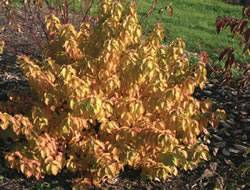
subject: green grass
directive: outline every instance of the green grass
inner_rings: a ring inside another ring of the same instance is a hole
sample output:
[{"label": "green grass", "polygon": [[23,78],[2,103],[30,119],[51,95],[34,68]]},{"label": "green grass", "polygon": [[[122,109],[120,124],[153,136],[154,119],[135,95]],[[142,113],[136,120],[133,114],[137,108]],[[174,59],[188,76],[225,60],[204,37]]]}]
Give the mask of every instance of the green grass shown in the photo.
[{"label": "green grass", "polygon": [[[237,47],[238,43],[236,40],[232,40],[231,35],[228,31],[223,32],[220,34],[216,33],[215,23],[217,16],[221,16],[225,15],[237,17],[240,17],[242,8],[241,6],[237,6],[224,3],[222,0],[204,0],[206,1],[198,0],[160,0],[159,2],[158,9],[169,3],[173,6],[174,14],[171,18],[169,15],[168,17],[166,13],[160,16],[157,12],[149,18],[143,22],[143,24],[148,32],[156,22],[162,22],[166,31],[167,39],[169,41],[171,41],[178,37],[180,37],[184,39],[186,43],[188,51],[194,52],[207,51],[210,57],[214,60],[216,59],[220,50],[225,47],[230,46]],[[139,14],[142,14],[149,7],[152,0],[138,0]]]},{"label": "green grass", "polygon": [[[242,13],[242,6],[236,5],[227,4],[221,0],[159,0],[156,10],[153,15],[146,19],[144,19],[142,23],[145,33],[149,32],[153,27],[155,23],[160,22],[162,23],[165,29],[167,39],[167,43],[168,42],[172,41],[180,36],[186,42],[187,50],[193,52],[207,51],[212,61],[219,65],[222,63],[218,61],[218,54],[225,48],[229,46],[233,47],[237,50],[236,53],[237,59],[241,62],[249,62],[250,58],[242,56],[241,50],[239,47],[239,41],[232,39],[232,35],[228,29],[217,35],[215,23],[218,16],[231,16],[240,18]],[[152,4],[153,0],[137,0],[138,13],[140,17],[146,12]],[[172,17],[168,16],[166,12],[161,15],[158,14],[158,10],[165,6],[170,4],[173,7],[174,13]],[[96,5],[92,13],[96,12]]]}]

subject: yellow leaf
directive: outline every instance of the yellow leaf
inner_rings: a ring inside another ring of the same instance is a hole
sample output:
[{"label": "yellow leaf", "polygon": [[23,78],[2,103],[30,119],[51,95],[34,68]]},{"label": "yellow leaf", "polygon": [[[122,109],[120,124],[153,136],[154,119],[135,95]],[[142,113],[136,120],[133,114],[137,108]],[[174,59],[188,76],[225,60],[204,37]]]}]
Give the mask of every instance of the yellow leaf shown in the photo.
[{"label": "yellow leaf", "polygon": [[72,98],[70,101],[70,108],[73,109],[74,109],[75,102]]},{"label": "yellow leaf", "polygon": [[200,158],[201,156],[201,159],[208,161],[209,158],[208,153],[203,151],[203,153],[202,151]]},{"label": "yellow leaf", "polygon": [[50,163],[46,165],[45,170],[47,173],[50,173],[51,169],[51,164]]},{"label": "yellow leaf", "polygon": [[20,167],[21,172],[24,173],[25,173],[25,165],[23,164],[21,164]]},{"label": "yellow leaf", "polygon": [[31,170],[32,169],[26,169],[24,174],[28,177],[28,178],[32,176],[33,174]]},{"label": "yellow leaf", "polygon": [[51,164],[51,173],[56,176],[57,175],[59,171],[59,167],[57,165],[53,164]]},{"label": "yellow leaf", "polygon": [[0,54],[2,54],[4,49],[5,43],[4,41],[0,40]]}]

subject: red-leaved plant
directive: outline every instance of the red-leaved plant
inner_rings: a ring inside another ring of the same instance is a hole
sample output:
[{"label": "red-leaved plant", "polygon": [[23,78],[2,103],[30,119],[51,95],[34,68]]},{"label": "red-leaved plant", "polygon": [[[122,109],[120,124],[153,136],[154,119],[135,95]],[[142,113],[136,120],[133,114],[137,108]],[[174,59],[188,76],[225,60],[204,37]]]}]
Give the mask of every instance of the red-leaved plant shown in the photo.
[{"label": "red-leaved plant", "polygon": [[[229,28],[231,33],[233,34],[233,38],[235,38],[239,39],[239,44],[242,49],[243,49],[242,53],[242,57],[245,54],[249,54],[250,52],[250,30],[249,26],[250,16],[250,7],[244,7],[242,13],[242,17],[240,18],[236,18],[228,16],[218,17],[216,21],[216,25],[217,33],[219,33],[224,29]],[[225,67],[224,71],[225,81],[231,78],[231,70],[233,65],[239,65],[235,55],[235,49],[231,47],[227,47],[220,53],[219,58],[220,61],[224,60],[225,62]],[[246,66],[244,73],[244,80],[242,80],[242,84],[245,85],[250,80],[250,76],[248,75],[250,68]]]}]

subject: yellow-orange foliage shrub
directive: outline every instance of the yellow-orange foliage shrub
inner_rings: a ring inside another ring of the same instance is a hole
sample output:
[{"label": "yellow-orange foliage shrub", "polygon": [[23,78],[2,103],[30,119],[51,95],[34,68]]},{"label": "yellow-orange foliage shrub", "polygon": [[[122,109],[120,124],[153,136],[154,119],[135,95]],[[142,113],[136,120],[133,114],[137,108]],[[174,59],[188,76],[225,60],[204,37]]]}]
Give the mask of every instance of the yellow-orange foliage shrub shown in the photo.
[{"label": "yellow-orange foliage shrub", "polygon": [[44,54],[49,58],[43,61],[33,60],[25,56],[20,58],[22,69],[38,98],[30,114],[12,116],[6,113],[0,113],[0,129],[4,130],[9,128],[18,136],[25,136],[25,143],[17,144],[17,149],[7,154],[6,158],[11,168],[16,168],[29,177],[34,176],[38,179],[47,174],[57,175],[64,169],[81,174],[82,178],[75,187],[81,189],[87,181],[98,184],[104,178],[112,178],[118,175],[125,165],[141,169],[142,174],[154,179],[165,179],[178,173],[178,169],[192,169],[202,160],[208,159],[208,148],[197,139],[211,120],[214,124],[223,116],[223,111],[212,112],[209,100],[199,101],[192,96],[195,86],[203,87],[207,79],[205,65],[201,59],[198,65],[191,65],[184,53],[185,44],[180,38],[166,46],[162,44],[164,33],[162,26],[158,23],[148,36],[142,36],[142,28],[139,24],[134,1],[126,10],[119,1],[102,0],[100,4],[99,19],[95,25],[87,22],[83,22],[78,32],[71,24],[62,25],[56,16],[48,16],[46,22],[48,31],[50,35],[50,42]]}]

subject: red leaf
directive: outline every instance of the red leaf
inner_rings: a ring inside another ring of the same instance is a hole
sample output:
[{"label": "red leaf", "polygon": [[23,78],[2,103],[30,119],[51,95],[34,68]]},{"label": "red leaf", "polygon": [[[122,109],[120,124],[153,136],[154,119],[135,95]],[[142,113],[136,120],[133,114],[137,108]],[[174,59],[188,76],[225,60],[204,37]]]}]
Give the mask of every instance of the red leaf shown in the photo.
[{"label": "red leaf", "polygon": [[220,33],[221,29],[224,27],[224,23],[223,22],[222,17],[217,17],[216,21],[216,25],[217,33]]}]

